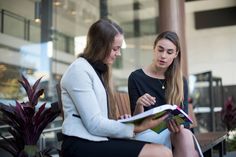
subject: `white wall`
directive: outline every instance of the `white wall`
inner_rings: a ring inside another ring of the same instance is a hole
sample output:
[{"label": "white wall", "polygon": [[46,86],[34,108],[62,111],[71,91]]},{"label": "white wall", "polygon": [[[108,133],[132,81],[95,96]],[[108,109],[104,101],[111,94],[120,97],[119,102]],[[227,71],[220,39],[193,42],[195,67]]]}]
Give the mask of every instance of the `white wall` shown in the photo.
[{"label": "white wall", "polygon": [[236,6],[236,0],[209,0],[207,1],[201,1],[186,3],[186,37],[188,57],[188,66],[190,74],[199,73],[211,70],[214,76],[221,77],[224,85],[236,85],[236,75],[235,71],[236,63],[236,26],[219,27],[207,29],[196,30],[194,23],[194,11],[217,9],[215,8],[224,8],[229,7]]},{"label": "white wall", "polygon": [[[207,29],[196,30],[194,20],[194,12],[198,11],[216,9],[229,7],[236,6],[236,0],[204,0],[200,1],[192,2],[185,3],[186,21],[186,40],[187,48],[188,66],[189,74],[201,73],[208,71],[212,71],[214,76],[222,78],[223,85],[236,85],[236,74],[234,71],[234,67],[236,67],[236,25],[232,26],[223,27],[219,27]],[[156,36],[157,35],[152,35],[154,36],[142,37],[141,36],[139,45],[135,44],[135,39],[131,39],[131,38],[127,40],[127,45],[128,49],[124,50],[123,59],[124,63],[123,64],[125,68],[119,72],[115,71],[115,76],[118,76],[124,79],[127,78],[131,71],[135,69],[143,67],[149,64],[152,60],[152,50],[153,42]],[[139,51],[135,48],[139,47]],[[138,65],[136,63],[138,59]],[[124,75],[119,75],[122,73]]]}]

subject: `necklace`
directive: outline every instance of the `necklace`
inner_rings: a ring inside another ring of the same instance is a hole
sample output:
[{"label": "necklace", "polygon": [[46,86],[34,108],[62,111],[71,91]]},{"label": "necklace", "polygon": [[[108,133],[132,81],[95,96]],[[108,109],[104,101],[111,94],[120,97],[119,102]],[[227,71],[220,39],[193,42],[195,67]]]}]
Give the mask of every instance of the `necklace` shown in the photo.
[{"label": "necklace", "polygon": [[163,79],[163,83],[159,78],[158,79],[156,75],[157,75],[158,70],[154,70],[156,69],[154,65],[152,64],[147,68],[147,72],[151,74],[148,74],[152,77],[156,78],[159,82],[161,85],[161,87],[164,91],[165,87],[165,79]]},{"label": "necklace", "polygon": [[161,87],[164,91],[165,87],[165,82],[161,83],[163,82],[159,79],[158,80],[160,83],[162,87]]}]

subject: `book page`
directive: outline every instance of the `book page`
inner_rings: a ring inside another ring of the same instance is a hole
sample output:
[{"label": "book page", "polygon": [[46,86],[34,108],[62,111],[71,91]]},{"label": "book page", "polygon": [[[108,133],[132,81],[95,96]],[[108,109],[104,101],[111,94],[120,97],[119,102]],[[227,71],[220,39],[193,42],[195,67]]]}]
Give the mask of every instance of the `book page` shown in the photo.
[{"label": "book page", "polygon": [[[164,115],[165,112],[162,111],[165,111],[177,109],[175,108],[178,106],[174,105],[167,104],[165,105],[159,106],[144,112],[136,115],[132,117],[125,119],[121,119],[117,121],[122,122],[133,122],[137,120],[142,119],[146,117],[151,116],[156,114],[156,117],[160,117],[160,116]],[[157,114],[158,113],[160,114]]]},{"label": "book page", "polygon": [[167,129],[167,124],[169,119],[170,120],[174,119],[177,123],[179,125],[183,124],[192,123],[192,121],[190,117],[180,108],[176,105],[171,105],[167,104],[165,105],[159,106],[134,116],[130,118],[117,120],[120,122],[127,123],[134,123],[136,124],[142,121],[146,117],[155,115],[154,118],[158,118],[164,115],[165,114],[169,114],[168,118],[160,123],[160,124],[153,128],[151,129],[158,133],[162,132],[163,130]]}]

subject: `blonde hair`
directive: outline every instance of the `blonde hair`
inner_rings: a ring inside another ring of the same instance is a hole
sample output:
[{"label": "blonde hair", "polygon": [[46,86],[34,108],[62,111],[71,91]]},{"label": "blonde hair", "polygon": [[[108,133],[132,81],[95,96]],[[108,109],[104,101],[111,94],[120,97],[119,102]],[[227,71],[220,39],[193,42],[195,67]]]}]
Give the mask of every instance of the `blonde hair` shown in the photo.
[{"label": "blonde hair", "polygon": [[158,35],[154,42],[154,48],[160,39],[166,39],[170,41],[176,46],[176,50],[178,54],[176,58],[173,61],[171,65],[170,65],[165,73],[166,85],[165,98],[166,96],[166,102],[170,104],[174,104],[181,105],[184,99],[184,87],[182,70],[181,63],[181,50],[180,46],[179,39],[176,33],[171,31],[165,31]]}]

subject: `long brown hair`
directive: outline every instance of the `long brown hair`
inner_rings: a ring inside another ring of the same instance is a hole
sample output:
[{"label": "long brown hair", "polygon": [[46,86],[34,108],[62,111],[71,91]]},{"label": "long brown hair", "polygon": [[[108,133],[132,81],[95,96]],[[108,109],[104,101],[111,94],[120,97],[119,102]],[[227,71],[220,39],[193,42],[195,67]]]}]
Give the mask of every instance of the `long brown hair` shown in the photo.
[{"label": "long brown hair", "polygon": [[170,41],[176,46],[176,50],[178,54],[176,58],[173,61],[171,65],[170,65],[165,73],[166,84],[166,88],[165,95],[167,103],[181,105],[181,104],[184,99],[183,79],[183,77],[181,65],[181,51],[180,44],[178,36],[175,32],[169,31],[165,31],[158,35],[154,42],[154,48],[160,39],[166,39]]},{"label": "long brown hair", "polygon": [[[99,62],[103,62],[106,57],[109,56],[112,49],[112,45],[117,34],[123,34],[123,31],[121,27],[115,23],[110,20],[106,19],[100,19],[91,26],[88,32],[87,37],[87,43],[83,53],[79,56],[83,57],[92,63]],[[103,73],[102,74],[102,78],[104,82],[104,85],[107,91],[109,104],[109,118],[117,119],[117,108],[114,99],[112,91],[111,78],[111,67],[107,65],[108,70]]]}]

